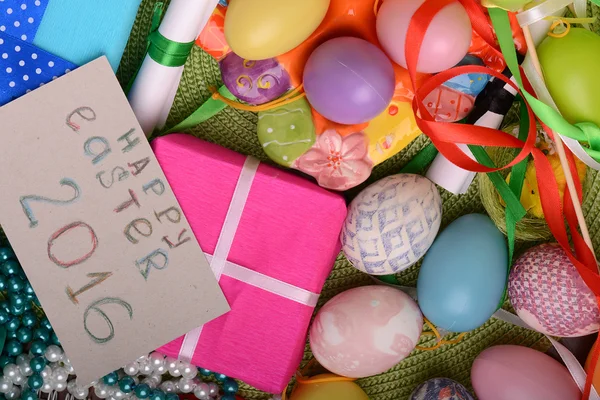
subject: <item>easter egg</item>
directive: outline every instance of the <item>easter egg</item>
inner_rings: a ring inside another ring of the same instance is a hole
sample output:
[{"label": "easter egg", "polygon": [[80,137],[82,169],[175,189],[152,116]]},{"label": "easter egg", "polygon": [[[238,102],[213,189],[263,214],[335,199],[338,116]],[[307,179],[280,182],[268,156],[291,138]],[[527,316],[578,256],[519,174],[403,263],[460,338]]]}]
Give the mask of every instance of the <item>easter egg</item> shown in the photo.
[{"label": "easter egg", "polygon": [[305,92],[309,102],[316,111],[326,118],[337,123],[350,125],[364,123],[376,117],[386,109],[393,96],[395,88],[395,76],[392,64],[385,54],[376,46],[362,39],[351,37],[338,37],[322,44],[311,54],[305,66],[303,78]]},{"label": "easter egg", "polygon": [[592,122],[600,126],[600,80],[597,75],[597,67],[600,63],[600,36],[583,28],[571,28],[568,34],[561,38],[547,37],[537,48],[538,54],[548,89],[563,116],[571,123]]},{"label": "easter egg", "polygon": [[[600,359],[595,369],[593,379],[592,378],[594,389],[595,387],[596,391],[600,391],[600,364]],[[593,354],[596,347],[596,343],[595,343],[587,357],[585,364],[585,370],[588,375],[591,371],[592,361]]]},{"label": "easter egg", "polygon": [[347,258],[355,268],[372,275],[387,275],[401,271],[413,265],[425,254],[432,244],[438,232],[442,217],[442,202],[436,186],[426,178],[416,174],[397,174],[382,179],[364,189],[350,204],[347,217],[341,235],[342,249]]},{"label": "easter egg", "polygon": [[418,276],[417,289],[419,304],[424,316],[437,326],[452,332],[463,332],[470,331],[484,324],[496,310],[503,295],[506,283],[508,264],[508,251],[505,238],[488,216],[480,214],[468,214],[457,219],[440,233],[425,256]]},{"label": "easter egg", "polygon": [[381,373],[391,368],[410,354],[418,342],[422,329],[423,319],[418,306],[408,295],[397,289],[385,286],[366,286],[352,289],[339,294],[326,303],[318,312],[310,329],[310,346],[317,361],[328,370],[336,374],[353,378],[367,377]]},{"label": "easter egg", "polygon": [[471,395],[464,386],[459,383],[447,378],[435,378],[427,381],[418,386],[413,392],[408,400],[474,400]]},{"label": "easter egg", "polygon": [[317,28],[326,15],[329,5],[329,0],[231,0],[228,6],[224,27],[226,40],[233,51],[242,57],[249,60],[260,60],[275,57],[291,50],[308,38]]},{"label": "easter egg", "polygon": [[581,399],[581,393],[567,369],[561,364],[549,356],[536,350],[521,346],[509,345],[499,345],[484,350],[474,361],[471,372],[471,380],[476,394],[480,400],[577,400]]},{"label": "easter egg", "polygon": [[239,99],[254,105],[266,103],[279,97],[291,88],[289,75],[275,59],[269,59],[256,61],[246,60],[234,53],[231,53],[222,60],[220,64],[223,82],[226,87]]},{"label": "easter egg", "polygon": [[321,374],[302,382],[298,382],[291,396],[291,400],[370,400],[365,393],[357,384],[351,381],[337,381],[334,379],[338,376],[331,374]]},{"label": "easter egg", "polygon": [[[424,37],[417,65],[417,71],[424,73],[436,73],[453,67],[466,55],[471,42],[472,32],[470,20],[464,7],[458,2],[454,2],[441,9],[431,22]],[[426,0],[386,0],[382,5],[377,15],[377,36],[386,53],[397,63],[407,69],[405,54],[405,43],[409,24],[413,15]]]},{"label": "easter egg", "polygon": [[587,287],[576,268],[571,262],[563,249],[557,244],[542,244],[528,250],[516,260],[509,275],[508,292],[511,303],[519,317],[531,327],[545,334],[562,337],[576,337],[590,334],[599,331],[600,312],[593,292]]},{"label": "easter egg", "polygon": [[257,130],[258,138],[265,152],[269,158],[281,165],[288,167],[299,157],[307,151],[315,143],[315,127],[312,118],[311,108],[306,99],[301,98],[291,103],[266,111],[259,112]]}]

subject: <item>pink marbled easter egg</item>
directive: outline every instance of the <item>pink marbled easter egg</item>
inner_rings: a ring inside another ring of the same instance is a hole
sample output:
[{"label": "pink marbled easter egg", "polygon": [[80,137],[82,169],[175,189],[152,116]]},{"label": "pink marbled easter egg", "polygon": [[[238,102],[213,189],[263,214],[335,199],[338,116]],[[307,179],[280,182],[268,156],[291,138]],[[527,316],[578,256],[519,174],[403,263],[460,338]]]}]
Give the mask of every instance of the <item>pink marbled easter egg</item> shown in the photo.
[{"label": "pink marbled easter egg", "polygon": [[310,343],[313,354],[319,363],[333,373],[352,378],[372,376],[386,371],[408,356],[416,346],[422,331],[423,317],[417,304],[405,292],[386,286],[366,286],[348,290],[336,296],[326,303],[317,314],[310,330]]},{"label": "pink marbled easter egg", "polygon": [[599,331],[600,312],[593,293],[584,282],[576,268],[571,262],[562,248],[556,244],[543,244],[530,249],[523,254],[514,264],[509,277],[508,294],[512,305],[520,318],[533,328],[543,333],[560,337],[575,337],[587,335]]}]

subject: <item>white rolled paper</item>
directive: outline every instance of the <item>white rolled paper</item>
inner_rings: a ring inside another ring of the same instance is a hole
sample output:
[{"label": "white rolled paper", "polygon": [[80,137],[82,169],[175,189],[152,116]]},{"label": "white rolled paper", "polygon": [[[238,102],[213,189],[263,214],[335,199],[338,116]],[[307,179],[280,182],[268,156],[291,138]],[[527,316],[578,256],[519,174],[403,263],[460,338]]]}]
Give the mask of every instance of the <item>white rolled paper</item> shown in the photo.
[{"label": "white rolled paper", "polygon": [[[163,128],[174,100],[184,67],[171,67],[160,65],[147,54],[129,94],[129,101],[136,116],[147,137],[151,135],[155,128]],[[208,21],[219,0],[172,0],[167,10],[164,18],[159,28],[159,32],[167,39],[178,42],[187,43],[195,40]]]}]

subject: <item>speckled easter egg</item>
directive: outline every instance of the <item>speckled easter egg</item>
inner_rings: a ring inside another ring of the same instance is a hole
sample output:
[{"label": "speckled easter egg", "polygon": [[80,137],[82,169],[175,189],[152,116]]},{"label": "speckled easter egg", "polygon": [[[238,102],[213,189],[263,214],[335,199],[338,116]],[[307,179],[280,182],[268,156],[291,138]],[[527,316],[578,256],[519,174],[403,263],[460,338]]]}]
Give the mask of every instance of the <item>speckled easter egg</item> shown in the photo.
[{"label": "speckled easter egg", "polygon": [[563,337],[575,337],[587,335],[599,331],[600,312],[593,293],[586,285],[577,270],[561,247],[556,244],[543,244],[530,249],[517,259],[509,276],[508,293],[512,305],[520,318],[533,328],[549,335]]},{"label": "speckled easter egg", "polygon": [[382,179],[363,190],[350,204],[347,218],[341,236],[343,251],[354,267],[369,274],[376,275],[392,274],[412,266],[424,255],[432,244],[440,228],[442,213],[442,202],[437,189],[433,183],[420,175],[410,174],[397,174]]},{"label": "speckled easter egg", "polygon": [[409,400],[475,400],[463,385],[453,380],[446,378],[435,378],[427,381],[418,386],[413,392],[410,397]]},{"label": "speckled easter egg", "polygon": [[266,111],[259,112],[258,116],[257,135],[265,153],[274,161],[283,166],[290,167],[294,161],[311,148],[315,141],[315,129],[310,106],[305,98],[301,98],[291,103]]},{"label": "speckled easter egg", "polygon": [[366,286],[348,290],[336,296],[326,303],[317,314],[310,330],[310,343],[313,354],[320,364],[333,373],[352,378],[359,378],[379,374],[391,368],[410,354],[418,342],[422,330],[423,318],[417,305],[405,292],[386,286]]},{"label": "speckled easter egg", "polygon": [[231,53],[221,61],[220,66],[224,85],[239,99],[254,105],[263,104],[278,98],[290,89],[291,85],[289,75],[277,61],[273,58],[257,61],[243,59],[235,53]]}]

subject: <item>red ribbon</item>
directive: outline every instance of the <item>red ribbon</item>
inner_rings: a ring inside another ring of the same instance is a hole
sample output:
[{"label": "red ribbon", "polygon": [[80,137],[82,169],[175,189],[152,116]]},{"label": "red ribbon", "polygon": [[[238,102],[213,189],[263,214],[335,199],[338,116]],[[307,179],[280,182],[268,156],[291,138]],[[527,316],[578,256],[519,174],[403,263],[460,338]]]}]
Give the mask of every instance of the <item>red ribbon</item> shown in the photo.
[{"label": "red ribbon", "polygon": [[[504,132],[489,128],[467,125],[437,122],[422,102],[430,92],[446,81],[456,76],[467,73],[479,73],[491,75],[507,83],[518,91],[517,85],[501,74],[486,67],[474,66],[457,67],[437,74],[418,85],[416,67],[425,34],[434,17],[441,9],[458,1],[463,5],[469,15],[474,30],[485,40],[499,57],[503,57],[497,46],[495,35],[480,5],[475,0],[426,0],[414,14],[409,25],[406,40],[406,53],[407,67],[412,83],[415,95],[412,104],[418,126],[429,138],[442,155],[458,166],[466,170],[477,172],[492,172],[511,167],[524,159],[531,153],[535,165],[541,202],[546,220],[552,233],[580,274],[587,285],[595,294],[600,305],[600,275],[592,252],[583,239],[578,229],[578,223],[568,188],[561,203],[558,185],[549,160],[535,145],[537,135],[536,118],[528,105],[529,125],[527,140],[523,142]],[[518,155],[507,165],[494,169],[483,165],[473,160],[460,149],[456,144],[468,144],[492,147],[505,147],[521,149]],[[594,370],[600,357],[600,345],[597,345],[592,356],[592,368],[589,372],[584,393],[584,400],[589,397]],[[566,148],[570,168],[574,177],[578,177],[573,154]],[[571,250],[565,219],[569,226],[574,245],[575,253]],[[582,200],[582,191],[579,179],[575,179],[578,199]],[[521,73],[526,90],[530,93],[534,92],[522,71]],[[552,133],[546,126],[546,132]]]}]

